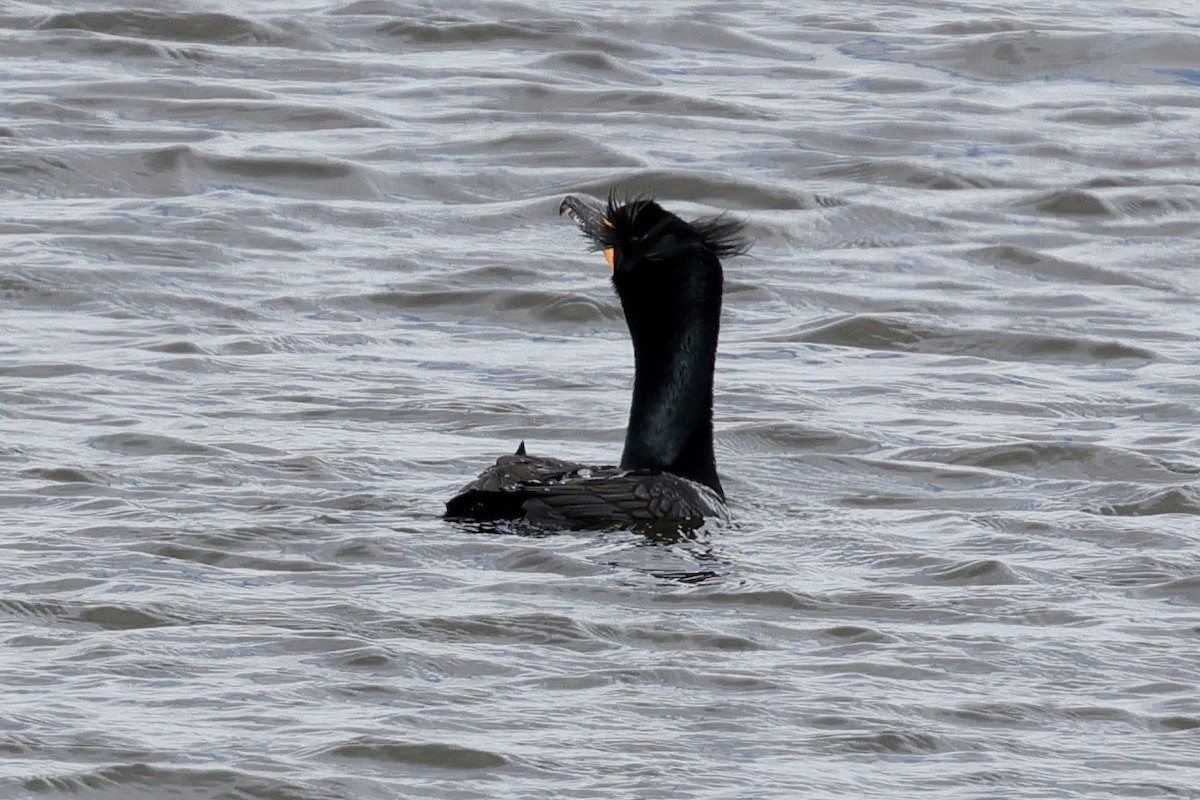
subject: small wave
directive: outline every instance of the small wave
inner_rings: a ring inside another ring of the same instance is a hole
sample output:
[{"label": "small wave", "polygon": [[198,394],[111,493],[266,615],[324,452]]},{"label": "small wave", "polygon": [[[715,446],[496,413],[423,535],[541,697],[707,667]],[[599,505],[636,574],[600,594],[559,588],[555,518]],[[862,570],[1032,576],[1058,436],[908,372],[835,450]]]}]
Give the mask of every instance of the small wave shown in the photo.
[{"label": "small wave", "polygon": [[871,315],[856,315],[831,322],[818,322],[816,327],[788,336],[786,340],[880,350],[949,355],[967,355],[997,361],[1104,364],[1123,361],[1149,363],[1159,360],[1154,353],[1146,349],[1111,341],[1100,341],[1088,338],[973,329],[949,330],[902,318]]},{"label": "small wave", "polygon": [[409,618],[397,624],[408,634],[424,637],[435,635],[441,641],[484,641],[518,643],[536,643],[585,650],[607,649],[608,645],[597,639],[592,632],[569,617],[543,613],[509,615],[469,615],[457,617],[441,617]]},{"label": "small wave", "polygon": [[[205,790],[212,792],[211,796],[264,798],[273,797],[305,798],[310,796],[297,787],[273,778],[265,779],[240,770],[176,767],[130,760],[129,762],[95,768],[27,778],[21,784],[26,791],[42,794],[63,794],[89,797],[106,796],[129,798],[175,796],[209,796]],[[94,746],[89,744],[62,757],[64,761],[79,761],[81,750],[86,751]],[[160,758],[159,754],[141,754],[141,758]]]},{"label": "small wave", "polygon": [[89,365],[59,362],[48,363],[29,363],[6,366],[0,366],[0,376],[18,378],[50,379],[76,375],[105,375],[109,370],[97,368]]},{"label": "small wave", "polygon": [[897,458],[1008,472],[1044,479],[1082,479],[1116,481],[1179,481],[1187,472],[1168,462],[1136,451],[1098,443],[1045,441],[1021,441],[984,445],[974,445],[946,448],[916,448],[893,454]]},{"label": "small wave", "polygon": [[154,344],[145,346],[144,349],[150,352],[156,352],[174,355],[212,355],[211,351],[193,342],[185,341],[173,341]]},{"label": "small wave", "polygon": [[592,324],[623,319],[619,307],[609,301],[602,302],[590,296],[576,293],[502,289],[447,289],[437,290],[371,293],[364,295],[347,295],[331,298],[329,304],[341,309],[361,311],[377,308],[386,308],[449,315],[460,317],[466,312],[504,319],[513,324],[531,320],[548,323]]},{"label": "small wave", "polygon": [[687,202],[705,204],[722,211],[734,209],[804,210],[845,205],[845,201],[781,187],[760,181],[751,181],[694,171],[646,169],[630,174],[581,182],[574,187],[573,191],[600,197],[605,196],[614,185],[619,193],[634,194],[644,193],[665,201],[675,198],[686,198]]},{"label": "small wave", "polygon": [[839,625],[821,630],[822,634],[831,638],[841,644],[857,644],[861,643],[880,644],[891,644],[898,641],[897,637],[882,632],[878,630],[857,625]]},{"label": "small wave", "polygon": [[1110,203],[1093,193],[1075,189],[1056,191],[1020,202],[1017,207],[1055,216],[1080,217],[1115,217],[1116,211]]},{"label": "small wave", "polygon": [[182,560],[224,569],[248,570],[268,572],[303,572],[326,571],[337,568],[332,565],[306,560],[293,560],[245,556],[219,550],[179,545],[162,544],[135,548],[147,553],[165,558]]},{"label": "small wave", "polygon": [[545,574],[569,577],[576,577],[601,574],[607,571],[606,567],[595,564],[585,559],[540,548],[525,547],[511,551],[496,561],[495,568],[504,571]]},{"label": "small wave", "polygon": [[1064,112],[1053,117],[1054,121],[1098,126],[1113,128],[1130,125],[1137,125],[1154,121],[1161,118],[1152,112],[1136,109],[1114,109],[1106,107],[1091,105]]},{"label": "small wave", "polygon": [[947,710],[941,713],[945,716],[975,726],[1028,729],[1042,726],[1051,714],[1048,710],[1031,703],[995,701],[995,702],[969,703],[961,707]]},{"label": "small wave", "polygon": [[596,625],[595,632],[608,640],[635,647],[661,649],[671,651],[713,651],[744,652],[763,649],[763,645],[747,637],[709,631],[654,627],[635,623],[628,625]]},{"label": "small wave", "polygon": [[947,737],[939,735],[914,731],[903,731],[894,730],[863,734],[835,735],[829,737],[823,744],[824,749],[837,752],[861,754],[865,753],[897,755],[923,755],[988,749],[980,744],[968,743],[960,737]]},{"label": "small wave", "polygon": [[1200,716],[1170,715],[1166,716],[1150,718],[1149,725],[1152,729],[1167,732],[1193,731],[1200,728]]},{"label": "small wave", "polygon": [[377,737],[363,737],[325,749],[322,754],[337,758],[372,761],[384,764],[399,764],[436,769],[457,770],[495,769],[509,765],[509,759],[497,752],[441,742],[417,743],[382,739]]},{"label": "small wave", "polygon": [[437,45],[443,47],[465,46],[477,47],[507,42],[542,42],[548,40],[560,41],[563,35],[581,30],[579,23],[567,20],[540,20],[476,21],[461,17],[438,20],[395,20],[380,24],[376,29],[379,34],[419,45]]},{"label": "small wave", "polygon": [[289,32],[278,26],[223,13],[170,13],[147,10],[118,10],[114,11],[90,11],[56,14],[40,22],[37,27],[44,30],[63,29],[82,30],[126,37],[232,45],[281,46],[294,47],[302,43],[311,43],[311,39],[294,32]]},{"label": "small wave", "polygon": [[126,606],[100,605],[84,607],[75,612],[75,618],[82,622],[107,630],[131,630],[160,627],[174,625],[177,621],[169,616]]},{"label": "small wave", "polygon": [[30,478],[44,480],[56,483],[76,483],[102,485],[109,483],[107,478],[100,473],[90,470],[83,470],[67,467],[57,467],[55,468],[34,468],[23,471],[23,475]]},{"label": "small wave", "polygon": [[[1108,586],[1144,588],[1150,586],[1164,584],[1177,578],[1187,567],[1174,562],[1168,558],[1149,555],[1116,555],[1089,566],[1073,569],[1071,575],[1077,579]],[[1145,546],[1153,537],[1141,536],[1132,533],[1123,538],[1131,544],[1136,542],[1137,546]]]},{"label": "small wave", "polygon": [[1019,19],[1009,18],[992,18],[990,19],[966,19],[932,25],[925,30],[929,33],[944,36],[952,36],[975,37],[983,35],[1019,31],[1030,31],[1035,30],[1037,26]]},{"label": "small wave", "polygon": [[1095,80],[1118,79],[1126,86],[1132,83],[1157,84],[1181,82],[1176,71],[1193,70],[1200,59],[1200,40],[1185,33],[1160,33],[1148,34],[1046,30],[1018,22],[1014,29],[981,36],[967,33],[921,50],[914,48],[911,60],[915,63],[985,80],[1017,82],[1039,79],[1089,78]]},{"label": "small wave", "polygon": [[1030,248],[1010,245],[995,245],[967,251],[967,257],[979,262],[993,264],[1002,269],[1070,283],[1092,283],[1102,285],[1130,285],[1163,290],[1171,289],[1168,284],[1142,277],[1129,270],[1108,269],[1049,255]]},{"label": "small wave", "polygon": [[1120,516],[1155,516],[1165,514],[1179,514],[1200,515],[1200,486],[1192,487],[1176,487],[1158,491],[1141,499],[1124,503],[1116,503],[1098,508],[1098,513],[1105,515]]},{"label": "small wave", "polygon": [[951,564],[927,570],[924,575],[931,583],[960,586],[980,586],[1017,585],[1025,582],[1014,570],[1000,560],[986,559]]},{"label": "small wave", "polygon": [[571,77],[589,82],[611,83],[625,85],[659,86],[663,83],[659,78],[632,68],[622,61],[605,52],[586,50],[573,50],[553,54],[539,60],[536,65],[550,74]]},{"label": "small wave", "polygon": [[226,156],[206,152],[191,145],[175,144],[150,148],[136,145],[117,148],[76,148],[58,155],[26,153],[17,169],[24,173],[22,191],[69,197],[82,193],[89,197],[145,197],[160,198],[199,194],[222,186],[298,197],[338,195],[344,198],[379,199],[391,188],[391,178],[363,165],[332,157]]},{"label": "small wave", "polygon": [[1200,577],[1191,576],[1168,581],[1143,589],[1143,594],[1148,597],[1170,600],[1177,603],[1181,603],[1193,606],[1200,606]]},{"label": "small wave", "polygon": [[851,158],[816,172],[820,177],[841,179],[870,184],[913,186],[943,191],[969,189],[1000,188],[1013,185],[1011,181],[977,174],[960,172],[947,168],[935,168],[924,164],[894,159],[865,159]]},{"label": "small wave", "polygon": [[[24,308],[53,307],[64,307],[84,302],[89,298],[86,293],[63,286],[50,285],[40,278],[27,278],[20,275],[11,273],[0,277],[0,301]],[[37,234],[41,231],[24,231],[20,234]]]},{"label": "small wave", "polygon": [[1190,215],[1200,209],[1200,198],[1191,193],[1186,196],[1176,196],[1169,193],[1169,188],[1153,194],[1144,189],[1136,193],[1124,192],[1115,193],[1108,199],[1116,209],[1125,216],[1152,218],[1171,216]]},{"label": "small wave", "polygon": [[214,456],[223,454],[223,450],[169,436],[154,434],[130,432],[97,436],[87,439],[89,446],[126,456],[195,455]]},{"label": "small wave", "polygon": [[875,449],[876,443],[869,439],[849,432],[815,428],[794,423],[774,422],[775,423],[724,424],[719,434],[719,442],[723,448],[733,452],[752,453],[761,457],[772,453],[783,454],[822,452],[844,453],[849,452],[864,452]]},{"label": "small wave", "polygon": [[0,609],[10,615],[61,622],[80,622],[106,630],[132,630],[176,625],[177,620],[169,614],[120,605],[88,605],[69,603],[25,601],[0,598]]},{"label": "small wave", "polygon": [[[510,167],[528,166],[543,169],[556,167],[577,168],[631,169],[641,165],[641,160],[623,153],[606,139],[556,131],[516,132],[500,136],[491,131],[480,131],[419,147],[416,152],[434,157],[451,158],[455,164],[471,163],[490,165],[501,159]],[[556,198],[553,207],[556,212],[560,198]],[[505,216],[505,221],[511,224],[511,217]]]}]

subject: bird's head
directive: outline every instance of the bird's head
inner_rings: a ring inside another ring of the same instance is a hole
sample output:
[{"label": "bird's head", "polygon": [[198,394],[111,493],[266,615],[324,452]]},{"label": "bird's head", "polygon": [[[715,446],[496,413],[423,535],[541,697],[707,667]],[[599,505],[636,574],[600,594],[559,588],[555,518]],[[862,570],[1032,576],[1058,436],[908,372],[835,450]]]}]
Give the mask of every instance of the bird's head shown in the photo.
[{"label": "bird's head", "polygon": [[577,224],[596,250],[602,251],[613,273],[613,279],[619,291],[627,284],[656,283],[663,279],[678,281],[684,276],[670,273],[716,267],[719,273],[719,259],[744,253],[747,248],[740,222],[723,217],[708,218],[689,222],[666,210],[652,199],[641,197],[624,199],[613,193],[604,207],[575,196],[566,197],[560,206],[560,214],[569,218]]}]

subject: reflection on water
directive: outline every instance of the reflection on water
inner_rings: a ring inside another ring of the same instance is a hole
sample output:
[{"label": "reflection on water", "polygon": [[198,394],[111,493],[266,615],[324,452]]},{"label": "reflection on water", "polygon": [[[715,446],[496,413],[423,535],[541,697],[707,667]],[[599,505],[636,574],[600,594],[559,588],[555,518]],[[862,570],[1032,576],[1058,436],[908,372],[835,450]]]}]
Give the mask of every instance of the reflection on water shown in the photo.
[{"label": "reflection on water", "polygon": [[[265,0],[234,8],[15,6],[0,14],[0,332],[4,656],[0,784],[6,797],[856,797],[886,795],[1127,797],[1195,792],[1200,541],[1200,381],[1196,380],[1200,158],[1195,147],[1200,39],[1188,9],[1166,0],[1125,10],[1052,3],[1021,10],[978,5],[623,6],[348,2],[299,8]],[[605,265],[555,213],[565,193],[602,195],[614,184],[655,194],[684,215],[728,210],[751,225],[753,254],[729,263],[716,396],[717,455],[733,521],[687,535],[482,533],[440,519],[445,498],[522,438],[539,452],[604,464],[618,459],[633,359]]]}]

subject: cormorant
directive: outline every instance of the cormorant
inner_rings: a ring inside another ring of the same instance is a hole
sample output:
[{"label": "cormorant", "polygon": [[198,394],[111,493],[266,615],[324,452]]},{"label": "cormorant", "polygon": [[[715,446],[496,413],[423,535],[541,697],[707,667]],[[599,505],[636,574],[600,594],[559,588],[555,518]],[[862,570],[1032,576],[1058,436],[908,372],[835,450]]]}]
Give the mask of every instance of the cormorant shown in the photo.
[{"label": "cormorant", "polygon": [[571,195],[562,200],[559,213],[577,223],[595,250],[602,251],[612,271],[612,281],[621,302],[633,344],[635,367],[632,403],[620,466],[589,466],[559,459],[526,455],[524,441],[513,455],[502,456],[446,504],[446,518],[487,521],[524,520],[536,526],[556,529],[695,528],[707,517],[725,517],[724,494],[714,462],[712,418],[713,376],[720,321],[723,277],[720,259],[744,253],[748,247],[741,223],[722,216],[687,222],[646,197],[624,201],[611,193],[605,208]]}]

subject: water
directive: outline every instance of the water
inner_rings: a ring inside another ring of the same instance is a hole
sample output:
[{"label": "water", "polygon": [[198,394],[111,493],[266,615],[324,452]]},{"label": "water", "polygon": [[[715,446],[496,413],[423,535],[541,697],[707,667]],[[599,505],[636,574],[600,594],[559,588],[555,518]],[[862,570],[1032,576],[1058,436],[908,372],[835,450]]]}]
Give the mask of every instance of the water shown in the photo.
[{"label": "water", "polygon": [[[1193,2],[978,4],[928,2],[764,4],[430,4],[367,0],[319,4],[7,4],[0,15],[0,575],[0,796],[27,798],[527,798],[1200,797],[1200,314],[1200,28]],[[443,501],[490,460],[526,439],[532,452],[610,464],[620,452],[631,377],[631,351],[603,261],[555,211],[565,193],[603,194],[614,183],[652,193],[687,215],[727,209],[748,222],[755,250],[729,263],[717,388],[717,451],[733,523],[669,542],[628,534],[482,535],[439,519]]]}]

